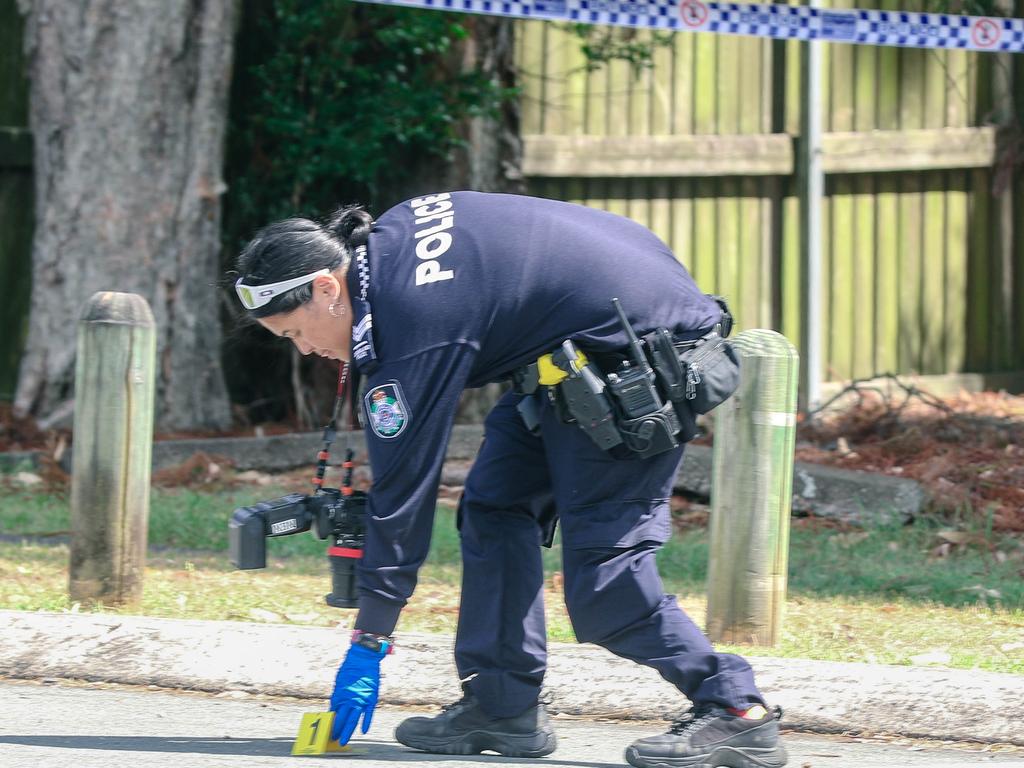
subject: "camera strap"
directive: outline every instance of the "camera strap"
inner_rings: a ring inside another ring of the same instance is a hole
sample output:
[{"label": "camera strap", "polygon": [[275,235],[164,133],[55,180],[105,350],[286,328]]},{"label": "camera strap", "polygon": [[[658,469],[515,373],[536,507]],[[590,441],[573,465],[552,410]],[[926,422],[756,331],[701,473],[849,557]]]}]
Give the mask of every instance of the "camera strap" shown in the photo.
[{"label": "camera strap", "polygon": [[[331,419],[325,428],[323,436],[323,446],[317,455],[318,462],[315,475],[312,480],[315,488],[314,495],[320,495],[322,491],[324,478],[330,458],[330,448],[336,438],[337,432],[337,423],[342,413],[347,391],[350,387],[349,370],[349,363],[343,362],[339,367],[338,385]],[[346,453],[345,468],[351,470],[351,452],[347,444],[348,437],[346,432]]]}]

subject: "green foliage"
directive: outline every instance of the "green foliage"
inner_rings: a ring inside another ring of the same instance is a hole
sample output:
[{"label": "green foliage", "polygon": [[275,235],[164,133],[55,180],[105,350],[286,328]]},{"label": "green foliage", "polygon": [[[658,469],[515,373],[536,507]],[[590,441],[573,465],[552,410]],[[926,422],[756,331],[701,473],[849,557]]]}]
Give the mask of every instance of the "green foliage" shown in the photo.
[{"label": "green foliage", "polygon": [[932,12],[978,16],[987,16],[1000,17],[1013,15],[1013,0],[928,0],[925,10]]},{"label": "green foliage", "polygon": [[653,68],[653,54],[658,48],[672,46],[674,34],[654,30],[643,36],[635,29],[577,23],[566,26],[580,41],[582,51],[586,58],[585,69],[589,72],[598,70],[612,61],[624,61],[630,65],[634,77],[638,77],[643,70]]},{"label": "green foliage", "polygon": [[467,23],[453,14],[364,5],[343,0],[265,0],[248,7],[239,42],[239,71],[235,81],[229,138],[231,185],[228,242],[232,246],[261,224],[299,212],[325,214],[342,202],[357,201],[376,207],[395,201],[381,198],[428,162],[442,160],[459,144],[458,124],[464,117],[493,113],[508,94],[484,72],[463,66],[459,43],[467,38]]},{"label": "green foliage", "polygon": [[[465,118],[496,114],[513,91],[490,72],[472,64],[470,35],[478,19],[464,15],[356,3],[349,0],[252,0],[246,3],[238,34],[226,150],[226,192],[223,210],[223,269],[230,274],[239,248],[262,226],[289,216],[325,217],[342,204],[360,203],[376,216],[402,199],[437,190],[448,182],[445,174],[453,151],[462,144]],[[231,396],[249,422],[289,421],[301,429],[316,426],[314,414],[333,390],[334,372],[316,360],[296,361],[288,344],[276,344],[264,331],[237,323],[237,303],[226,279],[223,321],[230,332],[223,363]]]}]

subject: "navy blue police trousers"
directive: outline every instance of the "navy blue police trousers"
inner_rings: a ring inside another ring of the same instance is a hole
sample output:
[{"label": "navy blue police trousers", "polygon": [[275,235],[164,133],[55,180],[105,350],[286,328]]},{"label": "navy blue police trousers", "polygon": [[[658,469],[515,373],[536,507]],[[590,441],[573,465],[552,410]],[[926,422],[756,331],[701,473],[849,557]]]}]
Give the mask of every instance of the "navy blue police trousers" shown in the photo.
[{"label": "navy blue police trousers", "polygon": [[663,588],[654,555],[670,534],[669,499],[683,447],[648,459],[616,459],[595,445],[577,425],[562,423],[544,397],[540,435],[530,433],[515,407],[522,396],[509,391],[500,400],[486,419],[484,442],[467,480],[458,513],[463,563],[462,597],[455,649],[457,670],[485,711],[493,717],[514,717],[536,703],[546,667],[546,636],[538,511],[553,500],[561,532],[565,602],[577,640],[602,646],[616,655],[652,667],[694,703],[712,703],[739,708],[765,702],[755,685],[750,665],[738,655],[716,653],[704,635]]}]

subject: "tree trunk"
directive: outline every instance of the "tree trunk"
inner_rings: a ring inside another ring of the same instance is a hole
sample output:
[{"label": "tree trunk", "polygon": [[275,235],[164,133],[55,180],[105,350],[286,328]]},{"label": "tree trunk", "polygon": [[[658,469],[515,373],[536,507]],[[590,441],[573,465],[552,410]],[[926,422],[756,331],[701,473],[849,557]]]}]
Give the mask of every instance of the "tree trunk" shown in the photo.
[{"label": "tree trunk", "polygon": [[69,420],[73,385],[76,324],[90,295],[102,290],[138,293],[150,303],[157,325],[157,424],[164,429],[222,428],[229,424],[230,411],[220,363],[221,332],[218,316],[220,197],[224,190],[221,172],[236,9],[234,0],[18,0],[26,19],[25,46],[29,61],[36,189],[36,226],[33,245],[33,279],[29,335],[19,374],[15,408],[50,424]]},{"label": "tree trunk", "polygon": [[[475,117],[465,120],[460,128],[465,144],[455,152],[448,170],[448,187],[519,194],[526,193],[525,182],[521,172],[522,147],[518,98],[508,98],[503,103],[499,115]],[[478,69],[488,74],[495,83],[506,89],[514,88],[517,79],[514,56],[514,25],[512,20],[486,16],[467,16],[463,22],[470,32],[461,50],[463,70]],[[493,405],[507,388],[506,384],[491,384],[462,393],[456,420],[463,423],[481,423]]]},{"label": "tree trunk", "polygon": [[[522,142],[520,134],[519,98],[511,97],[505,100],[497,116],[474,117],[464,121],[460,131],[466,144],[457,151],[449,168],[449,186],[488,192],[525,193],[526,187],[522,172]],[[470,33],[461,48],[462,70],[479,70],[489,75],[494,83],[505,89],[514,88],[518,82],[514,54],[514,22],[508,19],[475,15],[466,17],[463,23]]]}]

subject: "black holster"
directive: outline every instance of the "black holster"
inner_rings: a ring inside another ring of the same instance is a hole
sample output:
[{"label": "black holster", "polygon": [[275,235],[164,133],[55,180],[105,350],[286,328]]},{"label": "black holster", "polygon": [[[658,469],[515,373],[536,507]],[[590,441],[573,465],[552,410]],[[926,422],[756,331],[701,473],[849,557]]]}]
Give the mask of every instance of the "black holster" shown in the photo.
[{"label": "black holster", "polygon": [[696,419],[698,415],[706,414],[729,398],[739,386],[740,365],[738,356],[732,345],[715,330],[692,342],[673,342],[670,332],[662,328],[644,337],[660,387],[674,406],[681,425],[680,440],[686,442],[696,435]]}]

